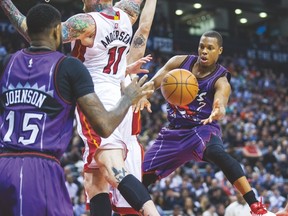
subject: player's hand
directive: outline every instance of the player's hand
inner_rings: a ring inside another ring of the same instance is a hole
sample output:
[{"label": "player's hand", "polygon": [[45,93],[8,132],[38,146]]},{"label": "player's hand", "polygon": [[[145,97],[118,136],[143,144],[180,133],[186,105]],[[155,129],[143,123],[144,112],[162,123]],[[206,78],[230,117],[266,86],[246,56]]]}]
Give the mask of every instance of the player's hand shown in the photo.
[{"label": "player's hand", "polygon": [[[149,83],[146,83],[145,82],[148,76],[146,75],[145,75],[140,79],[140,81],[138,76],[135,76],[130,83],[126,88],[124,82],[121,83],[121,87],[122,93],[128,97],[131,101],[132,105],[136,104],[139,100],[145,96],[147,97],[149,95],[153,94],[154,90],[152,86],[154,86],[154,83],[150,81]],[[145,86],[144,84],[145,83]]]},{"label": "player's hand", "polygon": [[151,104],[145,95],[144,97],[139,100],[137,104],[133,105],[132,108],[133,112],[138,113],[136,112],[142,111],[146,106],[147,111],[150,113],[152,113],[151,106]]},{"label": "player's hand", "polygon": [[226,111],[225,107],[220,105],[218,98],[214,103],[213,105],[213,109],[209,117],[209,118],[202,120],[201,122],[205,125],[212,122],[212,121],[217,120],[218,120],[222,119],[225,115]]},{"label": "player's hand", "polygon": [[135,62],[131,64],[128,65],[126,69],[126,75],[129,74],[148,73],[149,73],[149,70],[141,68],[143,64],[144,64],[151,61],[152,59],[152,58],[151,54],[150,54],[146,56],[141,58]]}]

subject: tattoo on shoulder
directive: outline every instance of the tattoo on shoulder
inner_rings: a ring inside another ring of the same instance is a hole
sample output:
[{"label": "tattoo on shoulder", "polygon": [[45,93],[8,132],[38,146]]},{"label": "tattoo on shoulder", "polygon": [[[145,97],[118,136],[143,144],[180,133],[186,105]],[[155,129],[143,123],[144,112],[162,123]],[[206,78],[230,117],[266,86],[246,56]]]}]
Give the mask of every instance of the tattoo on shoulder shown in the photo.
[{"label": "tattoo on shoulder", "polygon": [[137,3],[133,1],[129,0],[130,1],[125,0],[122,0],[119,5],[119,7],[132,17],[138,17],[140,13],[140,5]]},{"label": "tattoo on shoulder", "polygon": [[95,29],[95,23],[93,19],[90,15],[84,14],[80,14],[70,18],[63,24],[62,28],[62,32],[63,40],[65,41],[69,41],[77,39],[77,38],[85,33],[86,33],[89,28],[94,27]]}]

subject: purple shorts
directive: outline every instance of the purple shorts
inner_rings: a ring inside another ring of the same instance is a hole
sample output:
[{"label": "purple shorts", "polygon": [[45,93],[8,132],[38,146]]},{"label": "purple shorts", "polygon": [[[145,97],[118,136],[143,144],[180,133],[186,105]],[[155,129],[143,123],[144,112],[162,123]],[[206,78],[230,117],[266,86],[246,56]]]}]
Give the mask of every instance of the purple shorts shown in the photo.
[{"label": "purple shorts", "polygon": [[174,129],[162,128],[157,138],[154,143],[146,152],[144,156],[144,161],[142,167],[144,173],[148,173],[155,172],[159,178],[163,178],[169,175],[179,167],[187,162],[192,160],[197,161],[202,161],[204,151],[206,147],[206,143],[209,141],[212,134],[218,136],[221,140],[221,130],[217,127],[209,125],[201,125],[201,126],[190,128],[192,129]]},{"label": "purple shorts", "polygon": [[42,215],[57,216],[72,216],[73,212],[72,205],[65,184],[63,168],[54,160],[37,156],[26,156],[14,154],[16,156],[7,156],[7,154],[0,154],[0,216],[16,215],[23,216],[38,216]]}]

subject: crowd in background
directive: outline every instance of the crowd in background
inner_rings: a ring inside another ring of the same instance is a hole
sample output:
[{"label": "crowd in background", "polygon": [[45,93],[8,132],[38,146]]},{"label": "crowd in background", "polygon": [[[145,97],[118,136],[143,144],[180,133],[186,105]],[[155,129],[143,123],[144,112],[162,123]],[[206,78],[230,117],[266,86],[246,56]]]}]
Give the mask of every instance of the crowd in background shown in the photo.
[{"label": "crowd in background", "polygon": [[[225,46],[224,53],[219,62],[232,73],[231,83],[233,91],[227,109],[227,115],[221,122],[224,143],[227,151],[241,163],[250,182],[258,196],[262,198],[270,211],[275,212],[285,206],[288,196],[288,87],[288,80],[287,71],[277,71],[271,66],[264,65],[244,57],[236,53],[233,57],[225,56]],[[237,199],[236,192],[232,186],[217,167],[204,163],[189,162],[169,176],[149,188],[152,197],[162,215],[213,216],[224,216],[226,207]],[[75,216],[86,215],[85,195],[83,189],[83,165],[81,152],[84,145],[75,131],[75,136],[71,139],[71,143],[61,161],[66,175],[66,183],[75,211]],[[150,100],[153,113],[142,111],[142,129],[139,139],[145,149],[149,148],[163,125],[167,125],[166,114],[166,105],[159,89]],[[18,34],[0,34],[0,61],[8,53],[12,53],[18,49],[28,45]],[[146,52],[153,54],[153,60],[144,66],[150,70],[149,78],[156,72],[166,61],[174,53],[163,53],[156,50]],[[152,29],[152,34],[168,34],[171,30],[165,19],[159,15],[156,19],[158,23],[164,23]],[[288,44],[287,39],[279,38],[277,45]],[[265,43],[272,43],[265,40]]]},{"label": "crowd in background", "polygon": [[[275,212],[285,206],[288,196],[288,110],[288,76],[283,72],[276,72],[269,68],[258,67],[247,59],[238,57],[227,57],[223,56],[220,61],[232,73],[231,84],[233,89],[227,109],[227,115],[221,122],[225,147],[242,165],[248,178],[258,197],[262,199],[271,211]],[[188,215],[193,216],[212,215],[213,210],[219,216],[224,216],[225,208],[232,202],[236,200],[236,192],[218,168],[203,162],[199,163],[189,162],[182,167],[149,189],[154,200],[163,215],[178,215],[174,212],[180,211],[179,215]],[[81,173],[83,165],[81,158],[81,149],[84,145],[76,134],[68,150],[62,160],[62,164],[67,174],[67,183],[76,207],[83,200],[82,177]],[[138,139],[146,149],[151,146],[162,126],[167,124],[166,115],[166,104],[159,89],[150,100],[153,113],[142,111],[142,131]],[[154,60],[145,66],[150,69],[150,76],[160,68],[165,61],[157,54],[153,53]]]}]

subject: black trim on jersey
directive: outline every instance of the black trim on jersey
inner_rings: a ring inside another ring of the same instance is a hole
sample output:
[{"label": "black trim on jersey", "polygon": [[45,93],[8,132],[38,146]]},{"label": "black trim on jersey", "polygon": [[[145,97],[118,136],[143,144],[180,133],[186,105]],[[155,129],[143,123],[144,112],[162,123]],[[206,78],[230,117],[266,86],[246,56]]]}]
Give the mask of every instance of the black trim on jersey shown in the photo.
[{"label": "black trim on jersey", "polygon": [[[179,64],[179,68],[182,68],[185,63],[189,60],[190,55],[187,55],[180,65]],[[191,67],[190,70],[191,72]]]},{"label": "black trim on jersey", "polygon": [[58,82],[61,81],[61,77],[60,79],[58,78],[57,80],[57,76],[59,69],[59,65],[63,62],[66,57],[67,56],[63,56],[57,63],[54,70],[54,78],[53,76],[56,91],[57,95],[66,103],[68,104],[72,104],[72,101],[69,101],[64,98],[61,94],[61,90],[60,92],[59,89]]},{"label": "black trim on jersey", "polygon": [[65,102],[70,103],[75,103],[78,98],[90,93],[94,93],[94,87],[93,82],[91,76],[89,72],[82,62],[74,57],[66,57],[60,61],[56,70],[55,71],[55,86],[58,94]]},{"label": "black trim on jersey", "polygon": [[227,73],[230,73],[226,70],[224,71],[223,72],[220,76],[213,80],[212,84],[211,85],[215,90],[215,84],[218,80],[218,79],[222,77],[226,77],[229,83],[230,83],[227,77]]}]

